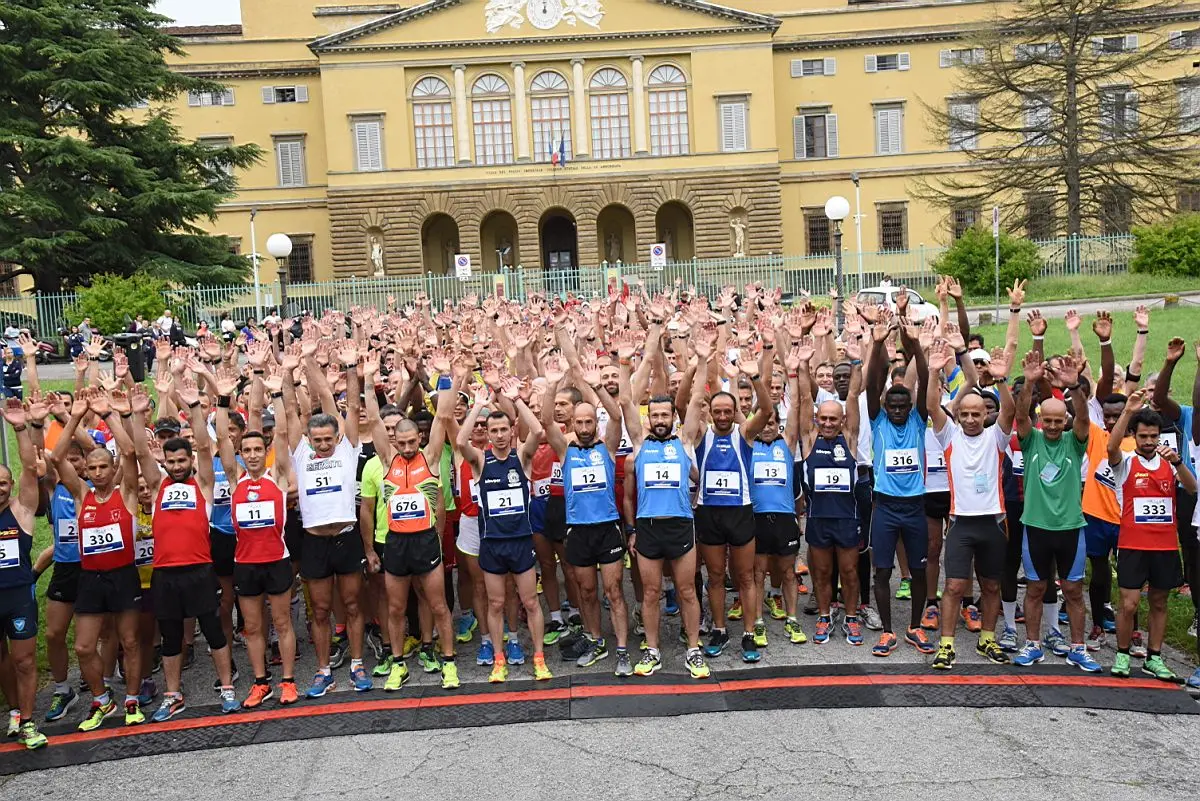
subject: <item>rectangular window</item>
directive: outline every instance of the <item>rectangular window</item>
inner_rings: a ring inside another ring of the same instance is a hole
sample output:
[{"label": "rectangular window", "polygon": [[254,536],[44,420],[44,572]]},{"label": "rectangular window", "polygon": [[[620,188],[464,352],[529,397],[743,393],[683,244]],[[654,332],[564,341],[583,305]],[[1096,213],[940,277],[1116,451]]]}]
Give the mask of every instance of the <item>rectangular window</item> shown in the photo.
[{"label": "rectangular window", "polygon": [[978,149],[978,136],[979,102],[974,100],[951,100],[948,105],[948,114],[950,118],[949,137],[949,146],[950,150],[964,151]]},{"label": "rectangular window", "polygon": [[876,155],[891,155],[903,153],[903,128],[904,112],[903,105],[897,104],[874,106],[876,141]]},{"label": "rectangular window", "polygon": [[1129,233],[1132,223],[1132,196],[1129,189],[1119,186],[1099,188],[1101,234],[1105,236],[1123,235]]},{"label": "rectangular window", "polygon": [[1200,28],[1186,31],[1170,31],[1168,39],[1168,47],[1171,49],[1195,49],[1200,48]]},{"label": "rectangular window", "polygon": [[1039,146],[1049,144],[1053,110],[1052,99],[1044,95],[1034,95],[1025,98],[1023,112],[1024,121],[1023,126],[1026,145]]},{"label": "rectangular window", "polygon": [[833,252],[832,239],[832,224],[825,214],[823,208],[804,209],[804,215],[806,235],[806,255],[811,256],[827,256]]},{"label": "rectangular window", "polygon": [[531,101],[533,130],[533,157],[536,162],[551,162],[551,154],[559,152],[560,144],[567,158],[572,157],[572,144],[570,112],[570,101],[568,96],[534,96]]},{"label": "rectangular window", "polygon": [[1062,47],[1056,42],[1043,42],[1041,43],[1029,43],[1016,45],[1014,49],[1014,56],[1019,61],[1053,61],[1062,57]]},{"label": "rectangular window", "polygon": [[306,185],[305,155],[305,145],[303,137],[278,137],[273,140],[278,168],[278,186],[283,187],[300,187]]},{"label": "rectangular window", "polygon": [[652,155],[659,156],[686,155],[689,151],[689,143],[687,93],[685,89],[649,91],[650,150]]},{"label": "rectangular window", "polygon": [[1200,184],[1181,184],[1177,190],[1177,211],[1180,213],[1195,213],[1200,212]]},{"label": "rectangular window", "polygon": [[1186,133],[1194,133],[1200,131],[1200,84],[1194,83],[1181,83],[1177,85],[1179,110],[1180,131]]},{"label": "rectangular window", "polygon": [[590,98],[592,137],[592,159],[611,159],[628,158],[631,154],[628,92],[592,94]]},{"label": "rectangular window", "polygon": [[1138,127],[1138,93],[1125,87],[1111,87],[1100,90],[1100,125],[1102,138],[1109,140],[1126,139],[1136,134]]},{"label": "rectangular window", "polygon": [[720,99],[719,106],[719,118],[721,129],[721,150],[725,152],[744,151],[748,149],[747,121],[748,103],[748,98]]},{"label": "rectangular window", "polygon": [[955,240],[959,239],[968,231],[976,227],[979,223],[981,214],[979,208],[972,208],[961,207],[953,209],[952,218],[953,236]]},{"label": "rectangular window", "polygon": [[793,59],[790,64],[791,77],[795,78],[806,77],[827,76],[836,75],[836,59],[832,57],[825,58],[805,59]]},{"label": "rectangular window", "polygon": [[942,49],[939,53],[939,66],[942,68],[983,63],[986,59],[986,51],[982,48],[960,48],[958,49]]},{"label": "rectangular window", "polygon": [[271,86],[261,87],[262,100],[264,104],[287,103],[305,103],[309,101],[307,85],[295,85],[293,86]]},{"label": "rectangular window", "polygon": [[360,172],[375,171],[381,171],[385,169],[382,151],[382,119],[378,117],[362,117],[353,119],[352,123],[355,151],[356,170]]},{"label": "rectangular window", "polygon": [[453,115],[451,102],[425,102],[413,104],[417,167],[423,169],[453,167],[455,158],[454,147]]},{"label": "rectangular window", "polygon": [[1053,239],[1057,234],[1056,200],[1054,194],[1044,193],[1028,193],[1026,197],[1026,229],[1028,238],[1035,241],[1043,241]]},{"label": "rectangular window", "polygon": [[805,111],[793,118],[794,152],[796,159],[832,158],[839,155],[837,115],[820,110]]},{"label": "rectangular window", "polygon": [[1091,40],[1094,55],[1118,54],[1124,52],[1135,52],[1138,47],[1138,36],[1135,34],[1098,37]]},{"label": "rectangular window", "polygon": [[188,105],[192,107],[229,106],[234,105],[234,91],[230,87],[222,90],[208,91],[188,91]]},{"label": "rectangular window", "polygon": [[291,238],[293,245],[292,250],[287,262],[289,283],[293,284],[313,282],[313,267],[312,240],[310,236],[299,237],[294,234]]},{"label": "rectangular window", "polygon": [[870,73],[889,71],[906,71],[910,69],[910,54],[906,52],[887,54],[874,54],[865,56],[865,72]]},{"label": "rectangular window", "polygon": [[483,165],[508,164],[514,162],[513,147],[512,111],[510,99],[504,99],[473,100],[473,115],[475,142],[475,154],[477,163]]},{"label": "rectangular window", "polygon": [[[205,147],[213,149],[221,149],[233,146],[234,141],[232,137],[220,136],[222,137],[202,137],[198,138],[197,142]],[[232,169],[226,165],[218,164],[215,162],[208,162],[209,169],[222,172],[228,175],[232,175]]]},{"label": "rectangular window", "polygon": [[881,203],[876,205],[879,225],[879,250],[887,252],[908,251],[907,226],[907,207],[905,203]]}]

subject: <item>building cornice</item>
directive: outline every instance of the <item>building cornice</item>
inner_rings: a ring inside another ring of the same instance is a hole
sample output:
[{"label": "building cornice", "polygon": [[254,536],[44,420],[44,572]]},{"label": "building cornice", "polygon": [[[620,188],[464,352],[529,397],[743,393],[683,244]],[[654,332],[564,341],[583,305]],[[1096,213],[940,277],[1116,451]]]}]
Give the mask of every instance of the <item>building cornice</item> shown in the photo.
[{"label": "building cornice", "polygon": [[320,75],[320,65],[314,61],[274,63],[242,63],[181,65],[174,68],[176,72],[191,76],[212,79],[237,79],[267,77],[282,77],[316,75]]}]

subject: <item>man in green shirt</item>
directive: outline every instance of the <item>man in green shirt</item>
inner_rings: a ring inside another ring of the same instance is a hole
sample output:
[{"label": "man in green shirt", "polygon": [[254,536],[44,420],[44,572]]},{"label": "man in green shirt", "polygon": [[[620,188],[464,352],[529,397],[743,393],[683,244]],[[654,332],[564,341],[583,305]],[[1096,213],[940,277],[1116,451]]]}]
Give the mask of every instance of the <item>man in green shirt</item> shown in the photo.
[{"label": "man in green shirt", "polygon": [[[1087,399],[1079,384],[1080,363],[1071,355],[1060,357],[1055,368],[1031,351],[1023,361],[1025,381],[1016,400],[1016,427],[1024,460],[1024,534],[1023,559],[1027,583],[1025,604],[1027,641],[1012,663],[1026,667],[1044,661],[1043,645],[1086,672],[1097,672],[1101,669],[1085,648],[1083,591],[1086,557],[1081,478],[1090,430]],[[1053,620],[1046,621],[1050,627],[1047,637],[1039,644],[1045,592],[1056,571],[1062,583],[1072,638],[1069,650]],[[1062,388],[1072,406],[1070,419],[1065,401],[1047,395],[1039,410],[1040,429],[1034,427],[1030,415],[1032,386],[1050,376]]]}]

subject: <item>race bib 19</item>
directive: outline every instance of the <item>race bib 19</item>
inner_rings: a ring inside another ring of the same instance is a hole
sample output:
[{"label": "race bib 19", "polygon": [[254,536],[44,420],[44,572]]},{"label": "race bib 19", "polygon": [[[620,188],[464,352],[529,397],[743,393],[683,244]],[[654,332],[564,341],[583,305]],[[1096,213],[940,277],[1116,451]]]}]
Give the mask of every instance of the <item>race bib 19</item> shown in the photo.
[{"label": "race bib 19", "polygon": [[830,492],[847,493],[851,492],[851,477],[849,468],[815,468],[813,472],[813,492]]},{"label": "race bib 19", "polygon": [[931,452],[927,452],[928,465],[927,472],[931,474],[937,474],[946,473],[947,469],[944,452],[940,450]]}]

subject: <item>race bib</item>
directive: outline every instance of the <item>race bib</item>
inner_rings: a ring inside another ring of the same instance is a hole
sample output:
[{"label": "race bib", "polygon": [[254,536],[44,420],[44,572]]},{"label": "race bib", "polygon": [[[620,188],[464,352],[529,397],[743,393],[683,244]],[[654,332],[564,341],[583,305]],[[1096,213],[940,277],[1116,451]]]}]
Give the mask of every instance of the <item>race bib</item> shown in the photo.
[{"label": "race bib", "polygon": [[550,479],[540,479],[532,482],[532,492],[537,497],[545,497],[549,495]]},{"label": "race bib", "polygon": [[1039,473],[1039,475],[1043,483],[1049,484],[1054,482],[1061,472],[1059,467],[1053,463],[1048,463],[1043,466]]},{"label": "race bib", "polygon": [[469,496],[472,502],[478,504],[479,500],[478,482],[472,478],[469,482]]},{"label": "race bib", "polygon": [[813,472],[813,492],[832,492],[847,493],[851,492],[851,477],[849,468],[815,468]]},{"label": "race bib", "polygon": [[1133,499],[1134,522],[1144,524],[1170,524],[1174,521],[1173,510],[1174,499],[1170,497],[1139,497]]},{"label": "race bib", "polygon": [[551,468],[550,483],[556,486],[563,486],[563,479],[562,464],[559,462],[554,462]]},{"label": "race bib", "polygon": [[213,504],[219,506],[230,505],[232,493],[229,482],[219,482],[214,484],[213,499]]},{"label": "race bib", "polygon": [[734,496],[741,494],[740,475],[737,471],[706,471],[704,489],[708,495],[717,496]]},{"label": "race bib", "polygon": [[275,526],[275,503],[268,501],[261,501],[257,502],[238,503],[235,508],[235,519],[238,527],[245,529],[264,528],[270,528]]},{"label": "race bib", "polygon": [[920,469],[920,461],[918,452],[916,448],[908,448],[904,449],[886,449],[884,454],[885,462],[885,473],[899,475],[917,473]]},{"label": "race bib", "polygon": [[154,539],[135,540],[135,565],[140,566],[147,566],[152,565],[154,553]]},{"label": "race bib", "polygon": [[787,482],[787,472],[792,468],[787,463],[772,461],[758,461],[753,464],[753,484],[761,486],[785,486]]},{"label": "race bib", "polygon": [[342,491],[341,478],[336,474],[340,471],[332,470],[318,471],[311,476],[311,480],[305,491],[307,496],[313,496],[338,493]]},{"label": "race bib", "polygon": [[1161,431],[1159,437],[1159,444],[1167,446],[1178,453],[1179,451],[1178,433],[1174,431]]},{"label": "race bib", "polygon": [[606,488],[607,484],[606,472],[602,466],[597,465],[592,467],[579,467],[571,469],[571,484],[574,491],[579,492],[585,492],[600,491]]},{"label": "race bib", "polygon": [[647,489],[679,489],[681,485],[681,466],[677,463],[650,463],[643,466],[643,483]]},{"label": "race bib", "polygon": [[82,534],[83,541],[82,548],[83,555],[94,556],[122,550],[124,546],[120,525],[115,523],[107,526],[83,529]]},{"label": "race bib", "polygon": [[927,473],[934,474],[946,473],[947,469],[944,451],[938,450],[931,452],[927,451],[927,461],[928,459]]},{"label": "race bib", "polygon": [[1111,466],[1106,458],[1094,473],[1094,477],[1097,482],[1108,489],[1116,491],[1116,479]]},{"label": "race bib", "polygon": [[178,483],[169,484],[164,488],[159,508],[163,511],[189,511],[197,509],[197,501],[196,488],[193,484]]},{"label": "race bib", "polygon": [[76,545],[78,542],[78,521],[74,518],[63,519],[57,520],[55,528],[57,538],[60,544],[69,545]]},{"label": "race bib", "polygon": [[1024,472],[1024,460],[1023,451],[1013,451],[1011,456],[1012,468],[1012,474],[1015,476],[1023,476]]},{"label": "race bib", "polygon": [[523,492],[519,487],[505,490],[495,490],[487,492],[487,500],[488,514],[492,517],[498,517],[523,514],[525,510]]},{"label": "race bib", "polygon": [[426,515],[427,503],[423,493],[397,493],[392,495],[389,501],[390,518],[394,521],[423,519]]},{"label": "race bib", "polygon": [[19,537],[7,537],[0,540],[0,569],[20,567],[20,560]]},{"label": "race bib", "polygon": [[617,456],[628,456],[632,451],[632,443],[628,435],[623,433],[617,448]]}]

